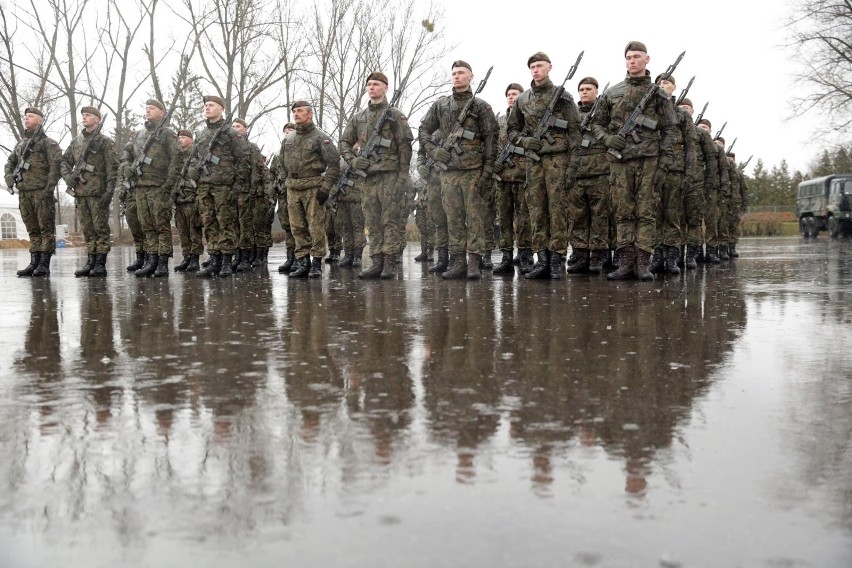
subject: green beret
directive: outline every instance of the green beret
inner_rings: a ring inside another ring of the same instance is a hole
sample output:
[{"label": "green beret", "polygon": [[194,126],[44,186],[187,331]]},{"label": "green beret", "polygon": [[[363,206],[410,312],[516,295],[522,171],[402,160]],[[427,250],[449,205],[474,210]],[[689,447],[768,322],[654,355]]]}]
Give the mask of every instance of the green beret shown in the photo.
[{"label": "green beret", "polygon": [[166,109],[164,105],[161,101],[154,99],[150,99],[146,101],[146,106],[153,106],[163,111],[167,110]]},{"label": "green beret", "polygon": [[40,108],[33,107],[29,107],[25,109],[24,114],[34,114],[38,115],[44,119],[44,115]]},{"label": "green beret", "polygon": [[457,60],[452,63],[451,69],[452,68],[462,67],[466,68],[472,72],[472,68],[469,63],[466,62],[462,60]]},{"label": "green beret", "polygon": [[516,83],[510,83],[507,87],[504,93],[504,96],[507,96],[509,91],[512,90],[516,90],[520,93],[521,93],[525,90],[524,89],[520,84]]},{"label": "green beret", "polygon": [[[672,83],[672,85],[676,86],[676,82],[674,76],[670,75],[666,80],[671,83]],[[663,74],[659,74],[655,79],[655,84],[659,84],[663,77]]]},{"label": "green beret", "polygon": [[285,131],[288,129],[296,129],[296,125],[290,121],[283,126],[283,131]]},{"label": "green beret", "polygon": [[180,129],[178,132],[178,136],[182,136],[187,137],[191,139],[193,138],[193,134],[190,130],[186,129]]},{"label": "green beret", "polygon": [[205,103],[209,102],[213,102],[219,105],[225,110],[225,104],[224,100],[220,97],[215,95],[208,95],[203,97],[203,102]]},{"label": "green beret", "polygon": [[707,127],[712,129],[712,127],[711,123],[708,119],[704,118],[703,118],[696,124],[699,125],[706,125]]},{"label": "green beret", "polygon": [[647,49],[644,43],[635,40],[628,43],[625,48],[625,57],[628,51],[637,51],[647,53]]},{"label": "green beret", "polygon": [[382,82],[386,85],[388,85],[388,79],[386,75],[381,72],[375,71],[377,72],[370,73],[366,79],[365,83],[373,80]]},{"label": "green beret", "polygon": [[723,146],[725,145],[725,141],[724,137],[720,136],[717,137],[713,140],[716,141],[720,141]]},{"label": "green beret", "polygon": [[95,107],[91,106],[86,106],[81,108],[81,114],[89,114],[97,116],[99,118],[101,118],[101,114],[99,110]]},{"label": "green beret", "polygon": [[248,125],[246,121],[242,118],[237,118],[233,119],[232,124],[235,123],[242,125],[243,127],[248,128]]},{"label": "green beret", "polygon": [[551,64],[551,61],[547,55],[540,51],[535,53],[529,57],[527,63],[528,67],[535,62],[543,61]]},{"label": "green beret", "polygon": [[307,107],[312,108],[312,106],[308,101],[304,100],[299,100],[295,102],[291,105],[291,109],[294,110],[297,108],[302,107]]},{"label": "green beret", "polygon": [[682,106],[685,105],[690,107],[694,107],[693,103],[692,102],[689,98],[685,98],[681,101],[680,105]]},{"label": "green beret", "polygon": [[579,81],[578,86],[578,90],[579,92],[579,87],[585,84],[589,84],[593,85],[596,89],[600,86],[599,85],[598,81],[594,78],[589,76],[590,77],[585,77]]}]

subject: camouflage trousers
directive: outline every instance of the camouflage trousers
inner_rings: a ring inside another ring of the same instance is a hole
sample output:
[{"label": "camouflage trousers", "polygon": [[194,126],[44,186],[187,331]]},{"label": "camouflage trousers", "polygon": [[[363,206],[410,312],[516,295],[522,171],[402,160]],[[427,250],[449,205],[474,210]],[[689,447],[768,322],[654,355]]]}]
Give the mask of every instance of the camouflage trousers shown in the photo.
[{"label": "camouflage trousers", "polygon": [[656,235],[656,223],[655,216],[657,200],[657,188],[655,184],[657,175],[658,157],[648,157],[622,162],[612,162],[611,167],[611,184],[613,188],[613,201],[616,219],[616,244],[618,249],[632,245],[645,252],[653,252]]},{"label": "camouflage trousers", "polygon": [[703,243],[701,234],[705,205],[703,184],[703,179],[693,183],[690,189],[683,196],[683,216],[685,228],[685,244],[692,246],[699,246]]},{"label": "camouflage trousers", "polygon": [[400,246],[404,246],[404,241],[400,235],[400,221],[402,205],[402,191],[399,184],[398,173],[394,172],[382,172],[369,175],[359,187],[363,191],[361,202],[366,230],[369,236],[370,254],[397,254],[400,250]]},{"label": "camouflage trousers", "polygon": [[337,200],[337,210],[334,221],[336,225],[334,232],[341,235],[343,249],[349,251],[355,248],[364,248],[367,243],[365,235],[365,216],[362,207],[362,193],[355,189],[351,189],[344,195],[340,194]]},{"label": "camouflage trousers", "polygon": [[126,197],[125,208],[125,220],[131,233],[133,239],[136,253],[141,253],[145,252],[144,241],[144,233],[140,219],[134,190]]},{"label": "camouflage trousers", "polygon": [[714,247],[720,245],[718,228],[719,222],[719,191],[713,191],[705,196],[704,225],[705,229],[704,236],[704,241],[707,246]]},{"label": "camouflage trousers", "polygon": [[148,186],[142,187],[138,186],[134,189],[137,206],[137,210],[144,236],[144,252],[148,254],[172,256],[173,252],[171,227],[172,201],[169,191],[159,186]]},{"label": "camouflage trousers", "polygon": [[550,250],[562,253],[567,252],[568,242],[568,224],[564,186],[565,174],[570,156],[566,153],[544,154],[538,162],[530,160],[527,166],[527,184],[526,197],[531,226],[531,244],[534,251]]},{"label": "camouflage trousers", "polygon": [[448,236],[448,249],[451,254],[461,254],[466,253],[483,254],[486,248],[485,233],[485,225],[483,217],[485,206],[482,202],[484,198],[479,194],[478,183],[482,172],[478,169],[471,170],[451,170],[440,173],[442,204],[446,213]]},{"label": "camouflage trousers", "polygon": [[426,201],[421,201],[415,209],[415,223],[420,234],[421,244],[428,247],[433,246],[434,240],[434,225],[432,221]]},{"label": "camouflage trousers", "polygon": [[335,222],[336,212],[333,212],[324,207],[325,211],[324,219],[327,248],[333,250],[341,250],[343,245],[341,235],[336,232]]},{"label": "camouflage trousers", "polygon": [[284,193],[278,196],[278,201],[277,208],[279,221],[282,227],[284,234],[284,241],[286,249],[295,249],[295,242],[290,225],[287,201],[287,192],[286,189]]},{"label": "camouflage trousers", "polygon": [[75,202],[79,221],[82,228],[88,254],[102,254],[110,252],[110,230],[108,222],[110,205],[112,193],[99,196],[75,196]]},{"label": "camouflage trousers", "polygon": [[730,218],[729,237],[729,244],[735,244],[738,242],[740,235],[740,223],[744,208],[741,199],[735,199],[731,202],[733,204]]},{"label": "camouflage trousers", "polygon": [[738,212],[739,206],[736,204],[731,196],[720,196],[719,203],[719,222],[718,226],[719,238],[719,244],[726,245],[736,242],[735,234],[738,221]]},{"label": "camouflage trousers", "polygon": [[570,221],[570,243],[574,249],[605,250],[609,248],[611,207],[609,192],[609,176],[606,174],[578,179],[574,187],[569,190],[567,198],[568,217]]},{"label": "camouflage trousers", "polygon": [[233,193],[231,185],[214,185],[202,183],[198,185],[198,204],[208,250],[208,254],[218,253],[227,254],[233,254],[236,246],[237,232],[237,224]]},{"label": "camouflage trousers", "polygon": [[189,254],[194,254],[201,255],[203,252],[202,229],[202,224],[197,201],[176,204],[174,217],[180,240],[181,247],[184,255]]},{"label": "camouflage trousers", "polygon": [[499,249],[504,250],[512,250],[516,243],[518,248],[531,248],[531,229],[524,185],[526,181],[500,181],[496,184],[496,206],[500,232]]},{"label": "camouflage trousers", "polygon": [[297,258],[302,258],[308,255],[319,258],[325,257],[327,250],[327,238],[326,233],[329,222],[326,207],[318,204],[316,197],[320,187],[318,186],[313,188],[303,189],[288,189],[287,193],[289,220],[295,242],[295,254]]},{"label": "camouflage trousers", "polygon": [[397,251],[401,255],[407,245],[407,237],[406,228],[410,214],[409,210],[405,204],[406,199],[405,198],[404,193],[400,193],[400,202],[397,211],[398,238]]},{"label": "camouflage trousers", "polygon": [[497,226],[496,222],[497,218],[496,202],[497,198],[493,182],[490,186],[488,194],[482,197],[481,201],[483,206],[481,213],[484,227],[485,245],[485,252],[493,251],[497,246]]},{"label": "camouflage trousers", "polygon": [[275,213],[275,206],[273,201],[269,197],[264,193],[253,198],[253,238],[255,246],[269,248],[273,246],[272,229]]},{"label": "camouflage trousers", "polygon": [[447,217],[443,205],[440,179],[436,176],[432,176],[427,185],[427,206],[434,230],[434,236],[433,243],[435,247],[447,247],[449,238],[447,224]]},{"label": "camouflage trousers", "polygon": [[30,253],[41,252],[55,252],[55,216],[54,195],[51,190],[43,189],[32,191],[20,191],[19,196],[19,208],[22,219],[29,235],[30,245],[29,249]]},{"label": "camouflage trousers", "polygon": [[237,236],[236,247],[242,249],[251,249],[254,244],[254,221],[253,198],[250,192],[240,190],[235,192],[234,196],[235,212],[237,223]]},{"label": "camouflage trousers", "polygon": [[656,214],[656,229],[655,246],[678,246],[683,243],[685,233],[684,229],[683,208],[683,182],[684,172],[668,171],[666,175],[664,182],[658,196],[658,206]]}]

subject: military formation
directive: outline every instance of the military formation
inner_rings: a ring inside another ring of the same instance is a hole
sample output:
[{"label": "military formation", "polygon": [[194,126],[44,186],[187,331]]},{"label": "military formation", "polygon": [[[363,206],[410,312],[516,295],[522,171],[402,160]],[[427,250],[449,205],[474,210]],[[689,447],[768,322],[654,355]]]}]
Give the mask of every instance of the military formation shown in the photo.
[{"label": "military formation", "polygon": [[[151,98],[145,105],[144,124],[121,149],[103,132],[101,110],[90,105],[80,109],[82,129],[64,152],[43,131],[44,114],[39,108],[27,108],[23,115],[24,135],[9,157],[5,168],[6,186],[19,193],[21,214],[30,236],[30,262],[18,276],[48,276],[55,247],[55,190],[61,177],[73,198],[87,248],[86,264],[74,272],[76,277],[104,277],[110,246],[109,213],[114,193],[133,238],[136,256],[126,270],[138,277],[167,277],[171,271],[193,273],[200,277],[224,277],[266,266],[272,242],[272,225],[276,212],[284,233],[285,262],[277,269],[291,278],[321,278],[324,262],[358,270],[362,279],[397,279],[409,214],[414,212],[422,247],[415,260],[443,279],[480,279],[485,269],[499,276],[514,276],[516,268],[525,279],[562,279],[567,274],[605,274],[610,280],[645,280],[735,258],[739,221],[748,197],[746,181],[731,149],[702,113],[696,117],[685,87],[677,98],[674,72],[683,55],[652,81],[647,47],[633,40],[623,49],[627,74],[624,80],[599,92],[599,80],[589,75],[578,81],[578,103],[564,87],[580,66],[582,52],[560,85],[552,80],[550,56],[539,51],[528,58],[530,87],[511,82],[504,91],[507,111],[499,117],[479,95],[491,72],[490,68],[474,92],[472,66],[461,59],[451,65],[452,92],[432,103],[416,130],[418,146],[414,155],[414,133],[397,105],[404,83],[388,101],[389,79],[381,72],[370,73],[363,84],[369,103],[344,124],[337,144],[314,123],[312,104],[300,100],[290,105],[293,121],[284,125],[281,150],[268,159],[250,138],[247,120],[227,114],[225,100],[215,95],[203,97],[204,124],[197,132],[169,129],[170,112],[162,102]],[[172,267],[172,220],[178,231],[183,260]],[[491,256],[496,247],[502,256],[495,266]],[[361,265],[367,246],[370,260]]]}]

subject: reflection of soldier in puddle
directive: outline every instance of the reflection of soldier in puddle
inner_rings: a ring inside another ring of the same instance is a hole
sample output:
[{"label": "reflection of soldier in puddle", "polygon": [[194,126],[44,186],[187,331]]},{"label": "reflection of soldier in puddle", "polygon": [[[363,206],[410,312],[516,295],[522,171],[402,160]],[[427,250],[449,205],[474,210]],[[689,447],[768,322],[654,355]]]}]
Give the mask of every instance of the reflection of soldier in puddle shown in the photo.
[{"label": "reflection of soldier in puddle", "polygon": [[111,415],[113,408],[119,404],[120,388],[112,383],[114,379],[116,352],[113,327],[113,303],[111,293],[105,280],[89,279],[86,289],[82,290],[80,317],[81,324],[79,369],[80,375],[90,382],[90,391],[96,422],[99,427],[105,427]]},{"label": "reflection of soldier in puddle", "polygon": [[[494,435],[499,424],[498,404],[500,399],[500,375],[495,371],[492,341],[496,333],[494,314],[491,306],[492,289],[480,286],[456,287],[435,286],[424,292],[424,301],[437,307],[425,320],[425,337],[429,344],[430,356],[423,368],[423,383],[430,430],[435,438],[443,444],[456,446],[456,480],[461,483],[472,483],[477,474],[477,460],[480,445]],[[465,298],[449,298],[450,294],[464,294]],[[452,307],[448,310],[442,308],[448,305]]]}]

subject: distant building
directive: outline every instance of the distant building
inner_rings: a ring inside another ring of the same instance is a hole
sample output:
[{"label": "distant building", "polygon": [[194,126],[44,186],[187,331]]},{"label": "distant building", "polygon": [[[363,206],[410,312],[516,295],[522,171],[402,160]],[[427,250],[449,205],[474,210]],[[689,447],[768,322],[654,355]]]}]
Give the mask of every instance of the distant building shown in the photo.
[{"label": "distant building", "polygon": [[0,182],[0,240],[18,239],[23,240],[29,240],[29,236],[21,217],[19,207],[18,196],[10,194],[6,185]]}]

